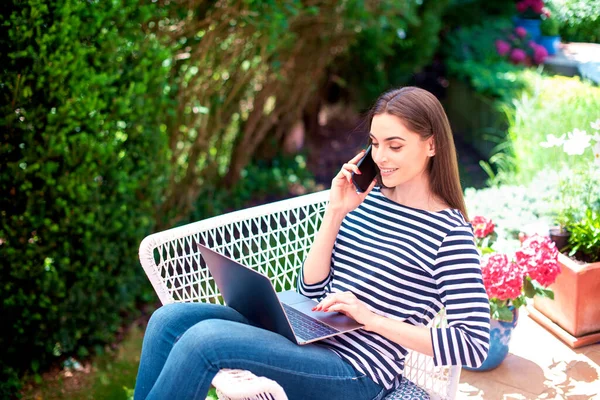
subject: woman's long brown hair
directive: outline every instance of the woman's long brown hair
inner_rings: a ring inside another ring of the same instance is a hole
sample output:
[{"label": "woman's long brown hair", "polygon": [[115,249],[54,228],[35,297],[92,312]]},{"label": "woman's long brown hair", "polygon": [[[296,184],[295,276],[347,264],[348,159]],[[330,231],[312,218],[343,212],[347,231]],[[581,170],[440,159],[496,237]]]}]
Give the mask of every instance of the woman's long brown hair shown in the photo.
[{"label": "woman's long brown hair", "polygon": [[446,113],[437,98],[427,91],[416,87],[406,87],[386,92],[380,96],[371,110],[369,116],[369,124],[375,115],[384,114],[389,114],[400,118],[409,130],[420,135],[423,140],[434,137],[435,155],[430,158],[428,166],[430,189],[435,195],[442,199],[451,207],[459,210],[468,222],[468,217],[459,176],[457,156],[452,133]]}]

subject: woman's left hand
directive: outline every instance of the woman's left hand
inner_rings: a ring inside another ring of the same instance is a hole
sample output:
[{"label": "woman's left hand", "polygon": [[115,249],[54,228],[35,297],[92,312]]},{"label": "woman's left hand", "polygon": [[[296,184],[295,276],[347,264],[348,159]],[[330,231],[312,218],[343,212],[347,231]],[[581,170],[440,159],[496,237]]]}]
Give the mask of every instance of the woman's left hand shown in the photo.
[{"label": "woman's left hand", "polygon": [[315,311],[334,312],[339,312],[353,319],[360,324],[365,325],[365,328],[372,325],[372,321],[377,315],[368,309],[365,304],[356,297],[352,292],[347,291],[343,292],[333,293],[328,295],[318,304],[311,310]]}]

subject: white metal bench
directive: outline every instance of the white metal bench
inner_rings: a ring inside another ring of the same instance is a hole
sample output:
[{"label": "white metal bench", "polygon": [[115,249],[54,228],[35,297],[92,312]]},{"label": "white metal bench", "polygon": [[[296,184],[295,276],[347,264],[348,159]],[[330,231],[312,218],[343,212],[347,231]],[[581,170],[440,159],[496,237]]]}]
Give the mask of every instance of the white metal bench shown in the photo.
[{"label": "white metal bench", "polygon": [[[139,251],[140,261],[162,304],[177,302],[201,302],[222,303],[218,290],[194,243],[200,242],[232,258],[269,276],[277,292],[295,287],[299,267],[305,258],[320,224],[329,196],[327,190],[294,198],[230,213],[150,235],[142,241]],[[444,367],[435,367],[431,357],[411,351],[406,359],[404,376],[425,390],[432,399],[455,399],[461,370],[460,366]],[[234,370],[222,371],[212,381],[222,399],[258,399],[267,398],[265,391],[278,400],[286,397],[279,385],[263,377],[256,377],[246,371]],[[244,395],[238,394],[241,383],[243,381]],[[227,384],[236,380],[236,385]]]}]

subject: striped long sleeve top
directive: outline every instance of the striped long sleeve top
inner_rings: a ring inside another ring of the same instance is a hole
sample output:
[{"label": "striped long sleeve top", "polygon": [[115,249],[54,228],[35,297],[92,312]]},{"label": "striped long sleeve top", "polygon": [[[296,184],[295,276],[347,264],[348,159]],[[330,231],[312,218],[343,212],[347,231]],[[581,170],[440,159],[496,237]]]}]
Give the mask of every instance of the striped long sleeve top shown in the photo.
[{"label": "striped long sleeve top", "polygon": [[[411,208],[392,201],[382,194],[379,187],[375,187],[360,206],[345,217],[334,245],[329,276],[322,282],[310,285],[305,284],[302,271],[298,280],[298,291],[306,296],[319,300],[330,293],[350,291],[373,312],[386,317],[414,325],[427,325],[444,307],[448,323],[445,327],[430,327],[435,365],[461,365],[477,367],[486,359],[489,345],[489,302],[482,280],[479,254],[475,246],[472,228],[459,211],[454,209],[432,212]],[[407,349],[377,333],[361,329],[318,342],[328,347],[360,371],[388,390],[400,385]]]}]

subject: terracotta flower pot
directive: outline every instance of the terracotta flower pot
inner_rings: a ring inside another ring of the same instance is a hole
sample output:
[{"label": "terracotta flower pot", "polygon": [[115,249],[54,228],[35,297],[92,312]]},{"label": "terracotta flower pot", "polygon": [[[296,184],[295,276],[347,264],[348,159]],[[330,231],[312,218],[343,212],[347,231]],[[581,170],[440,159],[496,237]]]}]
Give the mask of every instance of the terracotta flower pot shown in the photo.
[{"label": "terracotta flower pot", "polygon": [[550,287],[554,292],[555,300],[534,297],[534,308],[530,310],[531,316],[574,348],[600,341],[600,262],[585,264],[578,263],[559,253],[558,260],[562,270],[557,279]]}]

